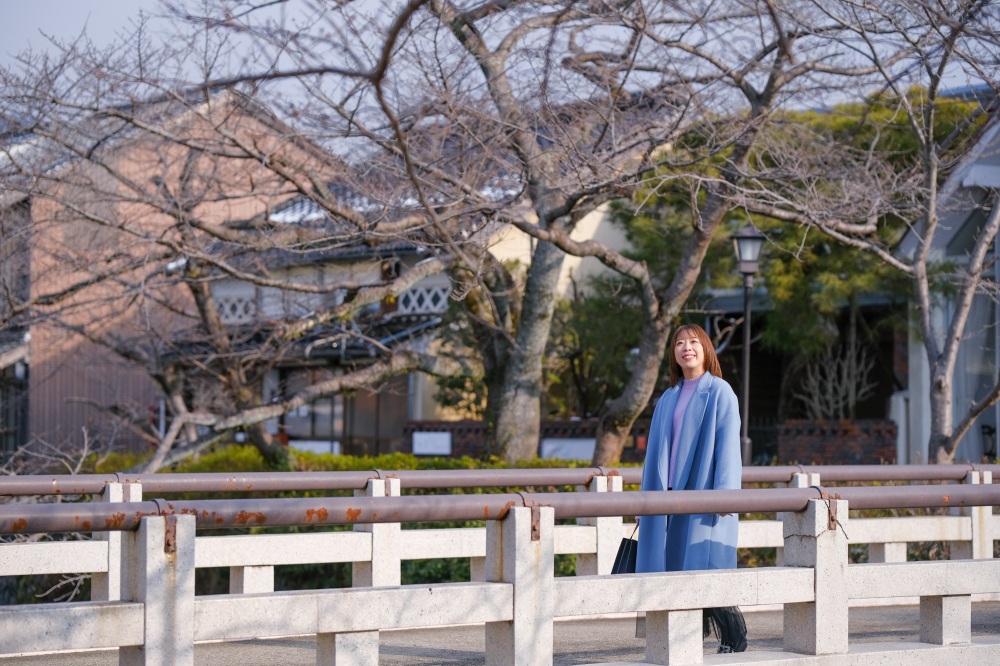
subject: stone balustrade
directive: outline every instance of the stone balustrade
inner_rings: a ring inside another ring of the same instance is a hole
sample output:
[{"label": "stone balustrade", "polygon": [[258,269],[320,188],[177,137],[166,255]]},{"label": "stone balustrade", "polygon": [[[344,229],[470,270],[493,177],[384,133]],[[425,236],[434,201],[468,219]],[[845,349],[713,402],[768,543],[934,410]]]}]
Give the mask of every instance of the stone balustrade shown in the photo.
[{"label": "stone balustrade", "polygon": [[[486,633],[486,664],[552,664],[552,624],[557,618],[645,612],[647,625],[646,661],[652,664],[701,664],[701,611],[703,607],[740,605],[744,610],[781,605],[785,614],[784,664],[853,664],[846,623],[849,604],[871,600],[912,599],[920,601],[921,641],[873,656],[871,663],[990,663],[1000,645],[1000,638],[970,643],[971,601],[984,595],[1000,599],[1000,560],[991,559],[993,542],[1000,537],[1000,519],[989,506],[964,508],[955,516],[899,518],[849,519],[847,501],[832,498],[810,500],[805,511],[784,513],[778,521],[741,521],[740,547],[781,547],[781,566],[727,571],[608,575],[620,539],[633,527],[614,517],[579,518],[577,525],[556,525],[551,506],[513,507],[503,520],[489,520],[484,528],[401,530],[398,523],[358,525],[350,532],[196,537],[193,515],[148,516],[135,532],[104,532],[100,541],[0,544],[0,575],[84,572],[94,576],[92,601],[0,608],[0,654],[119,647],[121,664],[192,664],[194,642],[316,634],[318,664],[377,665],[380,630],[481,623]],[[309,562],[353,562],[353,588],[274,592],[273,566]],[[429,557],[470,557],[473,581],[430,585],[400,585],[400,561]],[[953,540],[952,561],[905,562],[905,542],[912,540]],[[196,567],[230,567],[230,595],[194,595]],[[878,546],[868,564],[848,564],[848,544],[863,538]],[[105,501],[138,501],[142,490],[134,484],[108,484]],[[553,555],[577,553],[577,576],[554,578]],[[372,479],[360,496],[399,495],[398,479]],[[621,477],[594,477],[589,492],[620,492]],[[818,486],[816,475],[802,475],[792,485]],[[750,656],[728,655],[726,663],[743,663]],[[988,472],[967,482],[991,482]]]}]

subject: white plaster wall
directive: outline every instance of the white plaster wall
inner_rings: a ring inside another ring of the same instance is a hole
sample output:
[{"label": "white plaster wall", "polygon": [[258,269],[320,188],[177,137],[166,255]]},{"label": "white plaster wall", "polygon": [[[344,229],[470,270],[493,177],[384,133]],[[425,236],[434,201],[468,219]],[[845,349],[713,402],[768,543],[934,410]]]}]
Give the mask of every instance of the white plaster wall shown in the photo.
[{"label": "white plaster wall", "polygon": [[[576,241],[593,240],[617,250],[627,249],[628,242],[622,229],[610,221],[610,204],[603,204],[579,221],[571,234],[571,238]],[[508,225],[492,241],[490,250],[500,261],[517,260],[525,265],[529,264],[534,239],[513,227]],[[578,288],[585,289],[589,277],[608,270],[597,259],[566,256],[559,282],[559,294],[564,297],[570,296],[572,280],[576,281]]]}]

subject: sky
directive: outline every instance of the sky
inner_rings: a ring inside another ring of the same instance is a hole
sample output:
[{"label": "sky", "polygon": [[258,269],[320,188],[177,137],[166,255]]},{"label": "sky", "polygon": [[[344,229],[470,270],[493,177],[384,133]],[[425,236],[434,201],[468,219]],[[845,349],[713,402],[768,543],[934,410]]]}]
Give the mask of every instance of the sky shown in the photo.
[{"label": "sky", "polygon": [[49,49],[49,43],[42,33],[48,34],[59,39],[72,40],[85,31],[94,42],[102,45],[112,41],[117,33],[130,28],[130,19],[138,16],[141,9],[153,14],[158,11],[158,0],[8,0],[3,3],[2,13],[3,19],[0,23],[0,66],[13,65],[17,54],[30,47],[34,49]]}]

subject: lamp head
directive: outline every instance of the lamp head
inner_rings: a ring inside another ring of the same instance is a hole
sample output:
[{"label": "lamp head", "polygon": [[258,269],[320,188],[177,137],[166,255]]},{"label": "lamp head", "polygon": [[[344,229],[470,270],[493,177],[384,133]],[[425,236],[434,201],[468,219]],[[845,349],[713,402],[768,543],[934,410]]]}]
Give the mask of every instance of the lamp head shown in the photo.
[{"label": "lamp head", "polygon": [[748,225],[732,236],[735,253],[740,264],[739,269],[743,275],[755,275],[759,269],[759,256],[766,238],[753,225]]}]

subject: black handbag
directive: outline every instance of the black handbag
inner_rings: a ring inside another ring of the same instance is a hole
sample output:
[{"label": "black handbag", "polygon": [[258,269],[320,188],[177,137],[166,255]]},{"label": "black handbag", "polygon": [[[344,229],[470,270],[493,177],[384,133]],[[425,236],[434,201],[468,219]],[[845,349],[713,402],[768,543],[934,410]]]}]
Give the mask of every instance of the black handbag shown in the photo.
[{"label": "black handbag", "polygon": [[611,574],[635,573],[637,552],[637,540],[635,536],[638,527],[637,523],[631,536],[626,538],[622,538],[615,561],[612,568]]}]

